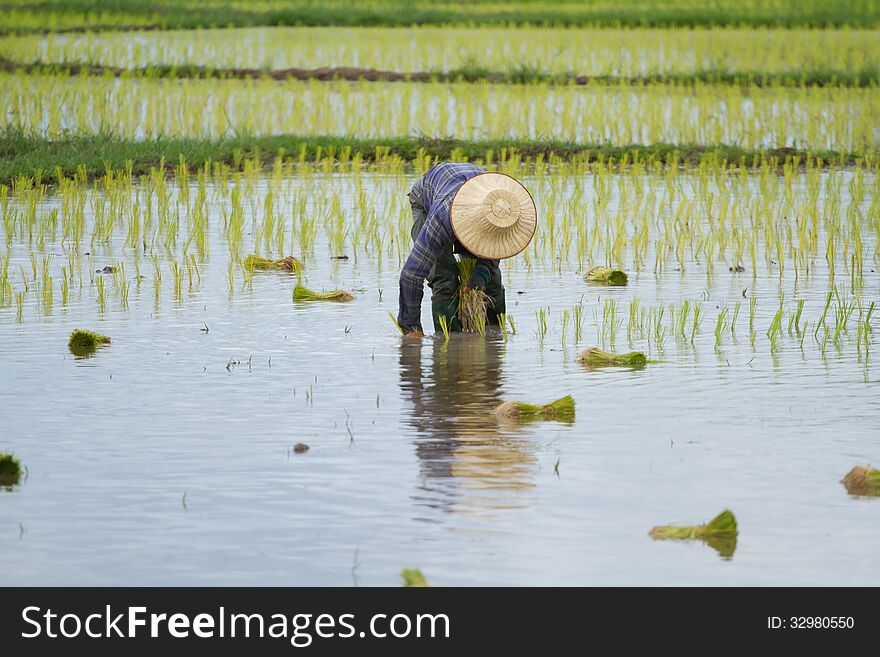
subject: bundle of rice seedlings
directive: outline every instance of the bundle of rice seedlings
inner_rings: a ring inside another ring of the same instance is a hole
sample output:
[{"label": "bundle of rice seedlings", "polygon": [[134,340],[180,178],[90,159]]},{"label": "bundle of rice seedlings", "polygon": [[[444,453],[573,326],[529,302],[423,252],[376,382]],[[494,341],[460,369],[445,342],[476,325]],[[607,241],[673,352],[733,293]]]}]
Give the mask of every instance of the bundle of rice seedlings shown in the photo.
[{"label": "bundle of rice seedlings", "polygon": [[599,283],[611,285],[626,285],[628,281],[628,275],[623,271],[604,266],[594,266],[588,270],[584,278],[585,281],[591,283]]},{"label": "bundle of rice seedlings", "polygon": [[12,454],[4,453],[0,453],[0,486],[11,487],[18,484],[21,474],[21,469],[20,462]]},{"label": "bundle of rice seedlings", "polygon": [[255,255],[248,255],[244,263],[245,267],[252,270],[264,270],[287,271],[299,275],[303,267],[303,263],[299,260],[292,256],[287,256],[283,258],[275,260],[265,258]]},{"label": "bundle of rice seedlings", "polygon": [[583,365],[591,367],[613,366],[634,367],[641,367],[647,364],[647,359],[644,353],[635,351],[622,354],[613,354],[602,350],[596,347],[591,347],[578,354],[577,361]]},{"label": "bundle of rice seedlings", "polygon": [[71,352],[77,355],[92,353],[101,345],[109,344],[112,340],[107,336],[87,330],[75,329],[70,336],[68,345]]},{"label": "bundle of rice seedlings", "polygon": [[736,518],[730,509],[725,509],[709,522],[703,525],[691,526],[659,526],[652,528],[649,534],[652,538],[659,540],[701,540],[717,550],[721,556],[727,558],[732,557],[735,550],[738,533]]},{"label": "bundle of rice seedlings", "polygon": [[493,414],[500,417],[511,418],[534,418],[557,419],[573,419],[575,412],[575,404],[573,398],[569,395],[556,400],[545,405],[539,405],[513,401],[503,403],[494,409]]},{"label": "bundle of rice seedlings", "polygon": [[457,316],[463,332],[478,332],[482,334],[486,325],[486,308],[493,301],[483,290],[468,288],[467,284],[476,266],[476,259],[465,256],[460,256],[457,261],[459,276],[459,303]]},{"label": "bundle of rice seedlings", "polygon": [[405,568],[401,571],[401,575],[403,582],[403,587],[430,587],[430,585],[420,570],[416,568]]},{"label": "bundle of rice seedlings", "polygon": [[874,469],[869,466],[862,467],[857,465],[849,471],[842,481],[847,490],[851,495],[880,496],[880,470]]},{"label": "bundle of rice seedlings", "polygon": [[316,292],[306,288],[298,283],[294,288],[293,293],[293,299],[295,302],[306,301],[316,301],[323,300],[341,302],[348,302],[352,301],[356,298],[353,293],[347,290],[339,290],[320,292]]}]

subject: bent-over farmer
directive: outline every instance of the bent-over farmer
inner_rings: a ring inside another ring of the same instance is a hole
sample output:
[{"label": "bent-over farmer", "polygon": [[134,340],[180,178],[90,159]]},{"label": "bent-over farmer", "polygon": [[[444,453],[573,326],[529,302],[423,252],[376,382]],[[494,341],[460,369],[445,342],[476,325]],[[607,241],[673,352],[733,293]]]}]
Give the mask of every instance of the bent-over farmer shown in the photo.
[{"label": "bent-over farmer", "polygon": [[421,304],[423,296],[423,282],[427,281],[432,290],[432,316],[435,330],[440,331],[439,317],[445,316],[450,330],[461,330],[457,317],[460,282],[455,254],[476,258],[476,265],[469,281],[461,281],[467,288],[483,289],[489,298],[487,320],[497,325],[497,316],[506,312],[504,290],[498,260],[516,255],[527,247],[536,230],[537,216],[534,200],[522,184],[506,174],[490,173],[475,165],[464,163],[441,163],[436,165],[415,183],[408,194],[414,218],[412,233],[414,246],[401,272],[398,323],[408,337],[422,337]]}]

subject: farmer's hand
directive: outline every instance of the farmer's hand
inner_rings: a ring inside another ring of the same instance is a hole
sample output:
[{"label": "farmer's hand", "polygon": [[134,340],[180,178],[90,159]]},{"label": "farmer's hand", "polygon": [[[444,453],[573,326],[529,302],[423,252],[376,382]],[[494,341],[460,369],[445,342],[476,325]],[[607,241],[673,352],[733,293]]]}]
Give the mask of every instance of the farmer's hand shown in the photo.
[{"label": "farmer's hand", "polygon": [[417,331],[412,331],[405,334],[406,339],[407,338],[412,338],[419,339],[424,337],[424,335],[423,331],[419,330]]}]

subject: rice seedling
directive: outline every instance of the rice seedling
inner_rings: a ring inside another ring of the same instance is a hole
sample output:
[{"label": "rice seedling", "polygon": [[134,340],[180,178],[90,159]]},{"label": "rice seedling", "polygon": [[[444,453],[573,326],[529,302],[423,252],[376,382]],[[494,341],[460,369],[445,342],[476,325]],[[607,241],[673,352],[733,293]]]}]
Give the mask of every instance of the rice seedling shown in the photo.
[{"label": "rice seedling", "polygon": [[458,309],[456,315],[464,332],[478,332],[483,333],[485,328],[487,308],[492,303],[490,298],[483,290],[467,287],[476,266],[476,259],[468,256],[458,256],[457,263],[459,278],[458,301]]},{"label": "rice seedling", "polygon": [[537,336],[539,341],[542,343],[548,330],[548,324],[547,317],[549,313],[548,309],[541,308],[535,311],[535,315],[537,324]]},{"label": "rice seedling", "polygon": [[652,312],[652,325],[655,345],[658,351],[662,351],[668,331],[668,329],[663,322],[663,317],[666,310],[662,307]]},{"label": "rice seedling", "polygon": [[96,289],[97,293],[97,302],[100,312],[103,313],[105,309],[106,299],[104,281],[103,277],[99,277],[95,282]]},{"label": "rice seedling", "polygon": [[293,302],[318,301],[350,302],[354,300],[355,296],[351,291],[345,290],[340,290],[316,292],[298,284],[294,287],[293,294]]},{"label": "rice seedling", "polygon": [[782,332],[782,323],[784,311],[783,308],[783,297],[780,295],[780,305],[771,322],[766,334],[770,342],[770,346],[771,352],[775,351],[777,347],[777,341]]},{"label": "rice seedling", "polygon": [[401,577],[403,581],[403,587],[422,588],[431,586],[426,579],[422,572],[416,568],[404,568],[401,572]]},{"label": "rice seedling", "polygon": [[594,266],[588,270],[584,277],[585,282],[596,283],[619,286],[626,285],[628,281],[628,277],[626,273],[620,270],[616,270],[605,266]]},{"label": "rice seedling", "polygon": [[303,263],[291,255],[277,260],[263,258],[256,255],[248,255],[245,260],[244,266],[252,270],[267,270],[291,272],[300,276],[303,267]]},{"label": "rice seedling", "polygon": [[584,322],[584,313],[583,315],[584,308],[582,304],[579,304],[573,308],[573,324],[576,344],[580,342],[582,337]]},{"label": "rice seedling", "polygon": [[701,540],[715,549],[724,558],[731,558],[735,551],[738,534],[737,523],[735,516],[730,510],[726,509],[704,525],[690,526],[657,526],[651,529],[648,535],[657,540]]},{"label": "rice seedling", "polygon": [[695,336],[698,330],[699,326],[702,316],[702,303],[695,303],[693,309],[693,317],[692,328],[691,332],[690,341],[692,345],[694,344]]},{"label": "rice seedling", "polygon": [[390,318],[398,332],[402,335],[406,334],[405,333],[404,329],[400,326],[396,318],[393,313],[389,311],[388,314]]},{"label": "rice seedling", "polygon": [[570,319],[570,314],[568,310],[564,310],[562,318],[562,345],[565,346],[567,329]]},{"label": "rice seedling", "polygon": [[577,357],[577,361],[583,365],[590,367],[621,366],[622,367],[639,368],[645,366],[648,362],[644,353],[635,351],[621,354],[615,354],[604,351],[596,347],[591,347],[581,352]]},{"label": "rice seedling", "polygon": [[10,489],[19,483],[22,472],[20,461],[11,454],[7,453],[0,453],[0,486]]},{"label": "rice seedling", "polygon": [[99,346],[110,344],[111,340],[109,337],[95,332],[79,329],[74,329],[69,337],[68,346],[70,351],[76,355],[85,355],[93,353]]},{"label": "rice seedling", "polygon": [[[439,325],[444,336],[444,341],[448,343],[450,336],[450,331],[448,319],[445,315],[440,315],[438,318]],[[506,330],[505,333],[506,336]]]},{"label": "rice seedling", "polygon": [[857,465],[846,474],[841,482],[846,488],[851,495],[880,497],[880,470],[874,469],[869,466],[862,467]]},{"label": "rice seedling", "polygon": [[737,301],[734,307],[734,309],[729,325],[730,331],[733,336],[736,330],[736,325],[737,319],[741,309],[741,302]]},{"label": "rice seedling", "polygon": [[720,347],[723,333],[727,327],[726,318],[728,311],[727,307],[720,308],[720,311],[716,323],[715,333],[716,339],[715,346],[716,352]]},{"label": "rice seedling", "polygon": [[176,261],[171,261],[169,265],[172,274],[173,288],[173,296],[176,301],[180,301],[182,296],[183,267]]},{"label": "rice seedling", "polygon": [[817,336],[820,328],[825,328],[827,333],[826,317],[832,301],[834,293],[834,286],[828,294],[822,315],[816,325],[814,332],[814,338]]},{"label": "rice seedling", "polygon": [[544,405],[539,405],[513,401],[503,403],[493,410],[494,415],[505,418],[544,419],[573,420],[575,412],[575,404],[572,396],[566,396]]},{"label": "rice seedling", "polygon": [[800,335],[800,330],[799,323],[805,301],[804,299],[800,299],[797,302],[796,312],[789,314],[789,318],[787,330],[788,335],[794,335],[792,334]]}]

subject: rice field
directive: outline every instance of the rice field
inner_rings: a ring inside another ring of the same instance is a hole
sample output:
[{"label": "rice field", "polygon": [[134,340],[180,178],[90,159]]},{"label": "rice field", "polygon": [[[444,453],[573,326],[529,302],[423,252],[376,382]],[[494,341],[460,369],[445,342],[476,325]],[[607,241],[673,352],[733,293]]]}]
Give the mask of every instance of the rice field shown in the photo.
[{"label": "rice field", "polygon": [[[880,61],[872,1],[824,13],[820,4],[653,1],[644,25],[631,27],[617,4],[540,2],[517,5],[518,17],[557,14],[557,23],[499,19],[508,5],[475,3],[473,25],[434,21],[437,4],[415,3],[426,26],[352,27],[401,8],[396,2],[334,3],[320,20],[351,9],[349,20],[308,28],[316,5],[292,0],[204,7],[101,3],[93,15],[50,1],[35,9],[17,1],[0,8],[15,30],[40,32],[35,16],[54,15],[47,27],[99,31],[5,36],[0,43],[3,61],[113,65],[122,72],[7,69],[0,73],[0,340],[6,376],[0,378],[0,549],[12,584],[397,585],[399,580],[436,585],[860,585],[877,575],[878,356],[880,324],[880,89],[876,83],[808,84],[638,81],[638,76],[718,70],[769,73],[868,70]],[[539,227],[528,249],[501,264],[507,308],[494,327],[481,317],[470,334],[434,328],[426,292],[423,340],[402,338],[396,320],[400,270],[412,250],[412,213],[406,193],[439,160],[469,161],[520,179],[535,199]],[[396,72],[521,69],[612,77],[601,82],[375,81],[207,78],[148,70],[165,65],[223,68],[362,67]],[[230,25],[255,26],[296,14],[301,26],[118,32],[113,26],[208,27],[222,14]],[[810,29],[823,16],[841,29]]]},{"label": "rice field", "polygon": [[565,140],[593,144],[708,144],[729,143],[747,147],[789,147],[851,151],[876,151],[880,121],[880,88],[741,88],[724,85],[669,86],[593,85],[573,87],[440,83],[322,82],[316,81],[119,79],[99,77],[34,76],[19,74],[0,74],[0,92],[7,100],[5,115],[0,116],[0,127],[13,127],[51,137],[67,134],[107,134],[120,137],[150,138],[175,136],[211,138],[244,134],[337,135],[355,137],[395,137],[419,134],[470,139],[516,138]]},{"label": "rice field", "polygon": [[710,4],[696,0],[654,0],[634,4],[592,0],[577,2],[569,0],[526,0],[522,2],[505,2],[497,0],[477,0],[466,5],[428,0],[333,0],[322,2],[314,0],[265,0],[256,3],[243,0],[220,3],[207,3],[196,0],[175,1],[163,0],[128,0],[123,3],[113,0],[12,0],[3,5],[0,12],[4,32],[60,31],[137,26],[162,29],[228,26],[243,27],[258,25],[344,25],[359,26],[382,25],[510,25],[636,27],[652,27],[720,25],[830,28],[853,27],[876,27],[880,21],[880,8],[875,0],[838,0],[831,4],[823,0],[717,0]]},{"label": "rice field", "polygon": [[706,28],[692,29],[595,29],[449,28],[427,27],[401,28],[306,28],[288,27],[187,31],[113,32],[10,36],[0,41],[0,58],[22,63],[87,63],[131,69],[155,66],[278,69],[292,68],[351,67],[406,72],[440,72],[481,68],[496,72],[522,68],[549,73],[572,73],[580,75],[633,77],[660,74],[685,74],[706,71],[749,71],[794,73],[812,70],[851,71],[880,66],[880,40],[875,30],[807,30]]}]

